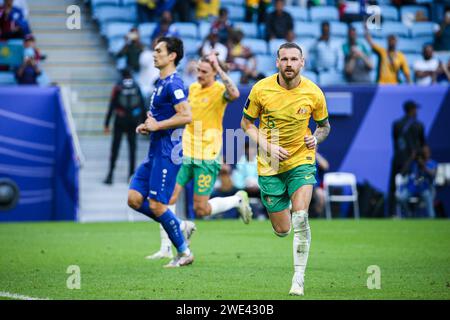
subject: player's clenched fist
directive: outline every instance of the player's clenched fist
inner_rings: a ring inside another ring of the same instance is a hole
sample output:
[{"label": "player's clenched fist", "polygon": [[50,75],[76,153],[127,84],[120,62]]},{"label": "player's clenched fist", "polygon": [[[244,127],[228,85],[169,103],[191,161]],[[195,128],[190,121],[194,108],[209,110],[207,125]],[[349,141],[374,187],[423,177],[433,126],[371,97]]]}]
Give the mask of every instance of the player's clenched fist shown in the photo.
[{"label": "player's clenched fist", "polygon": [[136,129],[136,133],[144,135],[148,135],[150,133],[146,127],[146,125],[144,124],[140,124]]},{"label": "player's clenched fist", "polygon": [[148,116],[145,122],[145,125],[148,131],[150,131],[150,132],[159,130],[158,121],[157,123],[156,119],[150,116]]},{"label": "player's clenched fist", "polygon": [[315,149],[317,145],[317,138],[313,135],[308,135],[304,137],[304,141],[308,149]]}]

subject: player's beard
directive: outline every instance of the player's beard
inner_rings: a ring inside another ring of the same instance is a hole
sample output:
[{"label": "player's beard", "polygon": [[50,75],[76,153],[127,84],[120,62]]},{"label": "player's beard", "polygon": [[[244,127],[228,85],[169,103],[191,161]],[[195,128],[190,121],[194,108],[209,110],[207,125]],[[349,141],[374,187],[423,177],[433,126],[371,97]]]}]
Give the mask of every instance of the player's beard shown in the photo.
[{"label": "player's beard", "polygon": [[[281,75],[285,81],[285,82],[289,82],[296,78],[298,75],[300,71],[300,69],[297,70],[297,71],[291,68],[287,70],[286,69],[281,72]],[[289,76],[285,73],[288,71],[292,71],[292,75],[289,75]]]}]

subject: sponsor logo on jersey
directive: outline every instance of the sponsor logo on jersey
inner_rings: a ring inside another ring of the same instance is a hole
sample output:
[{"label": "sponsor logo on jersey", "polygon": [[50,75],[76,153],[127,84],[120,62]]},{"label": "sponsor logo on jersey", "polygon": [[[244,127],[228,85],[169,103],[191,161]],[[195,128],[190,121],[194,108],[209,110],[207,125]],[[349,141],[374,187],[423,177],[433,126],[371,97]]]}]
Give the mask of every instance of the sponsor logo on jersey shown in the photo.
[{"label": "sponsor logo on jersey", "polygon": [[248,109],[250,103],[250,99],[248,97],[245,103],[245,109]]},{"label": "sponsor logo on jersey", "polygon": [[185,97],[185,95],[182,89],[178,89],[174,91],[175,98],[177,99],[181,99]]}]

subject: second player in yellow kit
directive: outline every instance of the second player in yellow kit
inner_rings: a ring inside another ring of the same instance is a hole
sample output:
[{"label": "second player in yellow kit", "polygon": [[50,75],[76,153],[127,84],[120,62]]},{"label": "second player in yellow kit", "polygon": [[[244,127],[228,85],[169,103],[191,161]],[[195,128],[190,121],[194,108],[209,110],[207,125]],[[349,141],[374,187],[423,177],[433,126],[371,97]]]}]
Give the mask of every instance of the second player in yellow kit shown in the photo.
[{"label": "second player in yellow kit", "polygon": [[[304,277],[311,239],[310,229],[308,219],[308,211],[314,185],[316,181],[315,152],[316,146],[328,136],[330,129],[325,99],[324,95],[318,86],[308,79],[300,75],[300,71],[304,65],[304,57],[301,49],[296,43],[286,43],[281,45],[277,53],[277,63],[278,73],[262,80],[255,84],[250,93],[245,105],[241,125],[252,140],[259,145],[258,164],[258,179],[261,192],[261,200],[268,211],[274,232],[277,236],[284,237],[290,233],[292,227],[294,232],[293,245],[294,274],[289,295],[304,295]],[[308,127],[311,115],[318,126],[312,135]],[[259,118],[259,128],[253,123]]]},{"label": "second player in yellow kit", "polygon": [[[199,60],[197,70],[197,81],[190,86],[188,100],[192,108],[192,121],[186,127],[183,133],[183,163],[177,175],[177,181],[174,192],[170,201],[170,205],[175,205],[178,197],[184,186],[190,181],[194,180],[194,210],[197,216],[206,216],[219,214],[233,208],[237,209],[244,223],[248,224],[253,216],[247,193],[243,191],[239,191],[234,195],[226,197],[217,197],[209,199],[221,166],[220,161],[222,147],[223,117],[227,103],[239,98],[239,91],[235,85],[218,62],[216,54],[213,52]],[[161,247],[159,251],[147,258],[151,259],[167,258],[172,255],[171,243],[164,229],[160,229],[161,239]],[[222,83],[215,80],[217,74],[221,78]],[[192,223],[187,220],[181,223]],[[175,212],[175,208],[171,207],[172,211]]]}]

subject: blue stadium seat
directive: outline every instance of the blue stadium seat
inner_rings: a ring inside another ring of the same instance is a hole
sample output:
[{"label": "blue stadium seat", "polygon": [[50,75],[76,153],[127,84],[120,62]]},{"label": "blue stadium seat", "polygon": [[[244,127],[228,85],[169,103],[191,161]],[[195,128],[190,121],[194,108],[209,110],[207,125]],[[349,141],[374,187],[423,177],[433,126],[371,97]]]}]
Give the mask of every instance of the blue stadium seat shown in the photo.
[{"label": "blue stadium seat", "polygon": [[267,52],[267,44],[265,40],[259,39],[247,38],[245,38],[242,40],[242,44],[250,48],[254,54],[266,54]]},{"label": "blue stadium seat", "polygon": [[310,8],[310,20],[313,21],[339,21],[339,15],[338,11],[335,7],[331,6],[319,6],[315,7]]},{"label": "blue stadium seat", "polygon": [[284,9],[287,12],[292,16],[293,20],[298,21],[308,21],[308,12],[306,8],[304,8],[297,6],[285,6]]},{"label": "blue stadium seat", "polygon": [[413,38],[419,45],[422,48],[424,44],[433,44],[434,40],[433,36],[425,36],[423,37],[417,37]]},{"label": "blue stadium seat", "polygon": [[431,22],[416,22],[412,25],[411,30],[411,35],[413,38],[418,37],[426,36],[433,37],[434,33],[435,23]]},{"label": "blue stadium seat", "polygon": [[277,55],[277,51],[282,44],[286,42],[286,40],[284,39],[273,39],[269,41],[269,54],[275,56]]},{"label": "blue stadium seat", "polygon": [[415,61],[420,60],[422,60],[422,55],[420,54],[408,53],[410,54],[405,54],[405,58],[407,59],[408,63],[409,67],[410,65],[411,70],[413,70],[413,68]]},{"label": "blue stadium seat", "polygon": [[138,28],[140,35],[141,41],[144,39],[150,39],[152,34],[153,34],[154,30],[156,27],[156,23],[152,22],[148,23],[144,23],[139,25]]},{"label": "blue stadium seat", "polygon": [[409,31],[406,26],[402,23],[401,22],[397,22],[387,21],[389,22],[384,22],[381,27],[381,29],[372,30],[370,31],[372,35],[372,36],[380,38],[382,37],[386,37],[392,34],[393,34],[399,37],[403,37],[408,38],[409,36]]},{"label": "blue stadium seat", "polygon": [[323,72],[319,74],[319,83],[321,86],[336,85],[346,84],[346,80],[341,72],[337,72],[332,71],[328,72]]},{"label": "blue stadium seat", "polygon": [[235,29],[239,29],[244,33],[245,37],[254,38],[258,38],[258,29],[257,24],[253,23],[241,22],[237,22],[233,24]]},{"label": "blue stadium seat", "polygon": [[16,81],[15,76],[13,72],[0,72],[0,85],[12,85],[16,84]]},{"label": "blue stadium seat", "polygon": [[312,46],[316,43],[317,39],[311,38],[298,38],[294,41],[302,48],[302,50],[306,56],[307,55]]},{"label": "blue stadium seat", "polygon": [[330,23],[330,32],[332,37],[342,37],[346,38],[347,36],[348,31],[348,27],[346,23],[334,21],[333,21],[331,22]]},{"label": "blue stadium seat", "polygon": [[120,1],[122,6],[131,6],[136,5],[137,1],[138,0],[118,0]]},{"label": "blue stadium seat", "polygon": [[111,39],[119,37],[124,37],[130,30],[133,26],[133,24],[132,23],[122,22],[114,22],[107,24],[105,27],[105,33],[104,35],[109,39]]},{"label": "blue stadium seat", "polygon": [[95,18],[99,20],[102,24],[106,22],[136,22],[136,11],[134,7],[116,7],[106,6],[104,7],[100,7],[97,11]]},{"label": "blue stadium seat", "polygon": [[203,39],[207,37],[210,32],[211,28],[211,24],[208,22],[203,21],[199,23],[198,29],[200,38]]},{"label": "blue stadium seat", "polygon": [[450,59],[450,52],[446,51],[443,51],[439,52],[435,52],[434,54],[436,58],[440,61],[444,63],[447,63]]},{"label": "blue stadium seat", "polygon": [[381,6],[380,7],[381,11],[381,15],[383,19],[383,21],[399,21],[399,14],[397,8],[393,6],[389,5],[383,5]]},{"label": "blue stadium seat", "polygon": [[296,22],[294,26],[294,34],[298,37],[304,38],[308,37],[313,38],[318,38],[320,34],[320,23],[316,22]]},{"label": "blue stadium seat", "polygon": [[191,38],[195,39],[199,38],[198,29],[197,31],[197,26],[195,23],[187,22],[176,22],[172,24],[176,29],[177,29],[180,36],[183,40],[186,38]]},{"label": "blue stadium seat", "polygon": [[415,21],[414,20],[415,14],[419,11],[424,11],[426,17],[429,18],[429,15],[427,7],[418,5],[405,5],[400,8],[400,16],[402,21],[407,20]]},{"label": "blue stadium seat", "polygon": [[409,39],[399,38],[398,42],[397,47],[398,50],[403,52],[404,53],[418,53],[422,52],[422,45],[414,39]]},{"label": "blue stadium seat", "polygon": [[186,56],[190,56],[197,55],[199,47],[201,46],[202,42],[202,41],[198,39],[188,38],[183,38],[183,43],[184,51]]},{"label": "blue stadium seat", "polygon": [[120,4],[120,0],[91,0],[91,6],[92,8],[96,7],[105,6],[119,6]]},{"label": "blue stadium seat", "polygon": [[108,46],[108,50],[111,54],[115,55],[122,49],[125,44],[125,39],[123,38],[117,38],[115,39],[111,39],[109,42]]},{"label": "blue stadium seat", "polygon": [[245,14],[245,10],[243,6],[236,6],[232,5],[234,6],[226,6],[227,10],[228,8],[229,15],[229,19],[232,21],[243,21],[244,19]]},{"label": "blue stadium seat", "polygon": [[257,70],[267,76],[277,72],[276,63],[276,56],[264,54],[263,54],[256,55]]},{"label": "blue stadium seat", "polygon": [[307,78],[317,84],[318,82],[318,77],[316,73],[311,71],[303,71],[302,69],[301,74],[301,75],[305,76]]},{"label": "blue stadium seat", "polygon": [[232,72],[228,72],[230,73],[228,74],[231,79],[235,84],[239,84],[240,82],[241,76],[241,72],[239,71],[230,71]]},{"label": "blue stadium seat", "polygon": [[364,26],[363,22],[354,22],[350,24],[352,25],[350,26],[353,26],[355,28],[356,32],[359,37],[363,37],[364,35]]},{"label": "blue stadium seat", "polygon": [[240,6],[244,5],[244,0],[222,0],[221,2],[221,6]]}]

